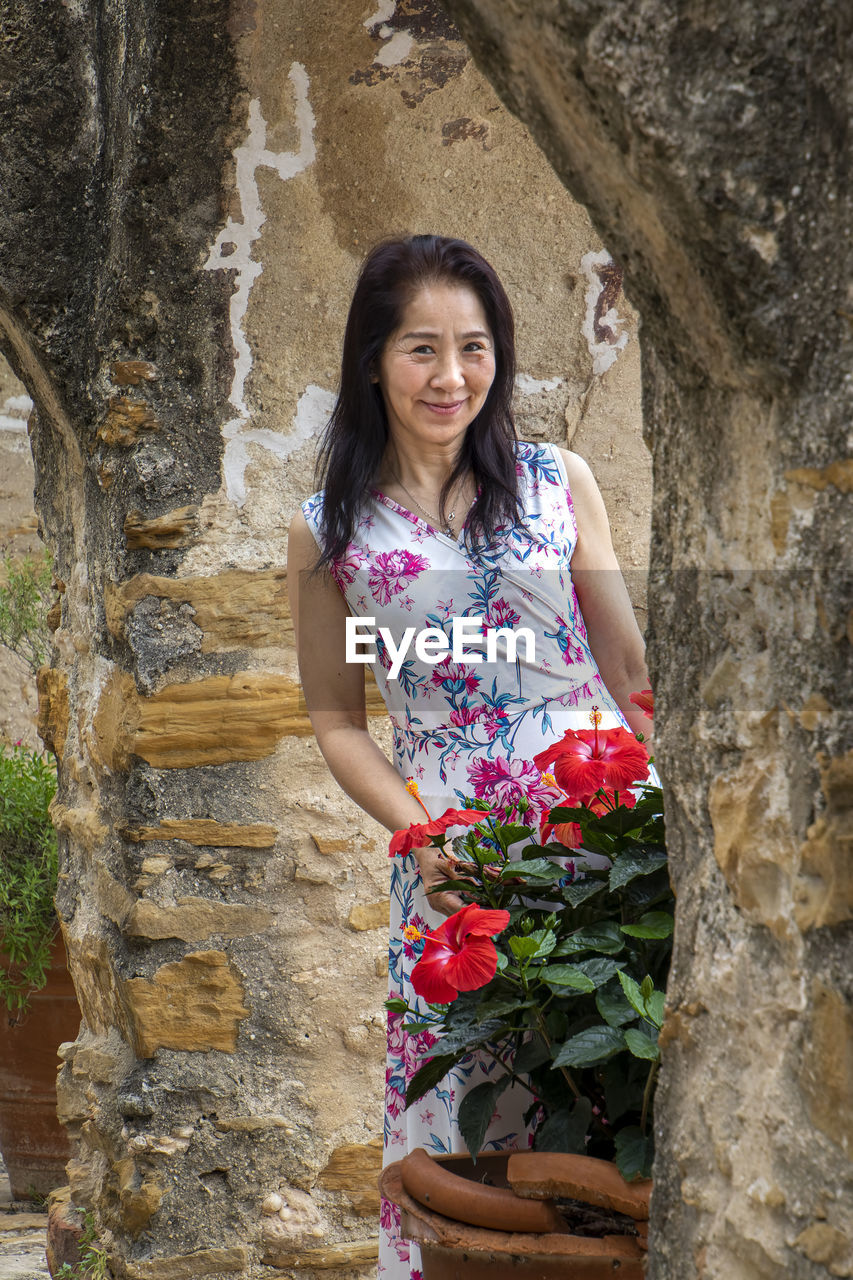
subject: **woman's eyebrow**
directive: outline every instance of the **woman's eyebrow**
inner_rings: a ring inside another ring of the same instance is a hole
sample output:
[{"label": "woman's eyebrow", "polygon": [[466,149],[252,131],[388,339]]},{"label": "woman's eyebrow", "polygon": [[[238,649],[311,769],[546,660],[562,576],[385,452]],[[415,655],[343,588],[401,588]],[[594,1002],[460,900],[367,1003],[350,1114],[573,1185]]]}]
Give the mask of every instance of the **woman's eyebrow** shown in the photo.
[{"label": "woman's eyebrow", "polygon": [[[437,339],[441,337],[440,333],[432,331],[424,331],[420,332],[409,332],[401,336],[400,341],[404,341],[412,339]],[[490,336],[487,331],[475,330],[460,335],[461,340],[470,340],[474,338],[479,338],[490,340]]]}]

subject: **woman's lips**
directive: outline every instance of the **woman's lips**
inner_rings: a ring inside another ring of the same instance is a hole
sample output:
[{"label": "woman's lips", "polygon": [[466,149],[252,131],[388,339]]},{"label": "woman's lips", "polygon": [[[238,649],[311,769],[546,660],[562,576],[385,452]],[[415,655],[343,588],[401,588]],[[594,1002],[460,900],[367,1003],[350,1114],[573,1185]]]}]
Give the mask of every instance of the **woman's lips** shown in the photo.
[{"label": "woman's lips", "polygon": [[421,402],[431,411],[443,416],[449,416],[456,412],[466,402],[462,401],[458,401],[450,404],[438,404],[430,402]]}]

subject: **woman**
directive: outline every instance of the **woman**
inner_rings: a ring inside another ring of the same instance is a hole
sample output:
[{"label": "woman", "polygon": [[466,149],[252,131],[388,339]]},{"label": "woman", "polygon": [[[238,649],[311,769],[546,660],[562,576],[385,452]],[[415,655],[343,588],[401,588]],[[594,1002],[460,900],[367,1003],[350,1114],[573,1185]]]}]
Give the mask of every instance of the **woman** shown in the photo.
[{"label": "woman", "polygon": [[[645,719],[628,695],[648,687],[643,644],[613,552],[605,508],[590,470],[578,456],[551,445],[518,443],[510,410],[515,368],[512,309],[494,269],[465,242],[428,235],[382,243],[368,257],[359,276],[345,331],[340,394],[324,440],[320,466],[325,488],[306,502],[290,528],[290,587],[303,687],[318,743],[338,784],[370,815],[394,832],[478,795],[501,805],[525,798],[537,818],[557,796],[530,761],[568,728],[588,728],[594,705],[605,727],[624,723],[641,733]],[[406,1037],[398,1015],[389,1018],[385,1154],[392,1161],[419,1144],[433,1151],[463,1150],[456,1117],[463,1092],[489,1077],[490,1063],[470,1060],[406,1113],[404,1088],[432,1040],[427,1033]],[[464,904],[456,892],[427,893],[448,876],[448,865],[434,848],[420,848],[392,865],[390,993],[417,1002],[409,980],[419,933]],[[362,663],[375,652],[374,670],[394,727],[395,761],[391,764],[367,732]],[[420,1275],[416,1248],[399,1238],[391,1206],[384,1205],[379,1274],[386,1280]],[[527,1145],[523,1101],[508,1090],[485,1138],[492,1147]],[[513,629],[532,633],[514,654],[505,633]],[[454,622],[466,628],[454,652]]]}]

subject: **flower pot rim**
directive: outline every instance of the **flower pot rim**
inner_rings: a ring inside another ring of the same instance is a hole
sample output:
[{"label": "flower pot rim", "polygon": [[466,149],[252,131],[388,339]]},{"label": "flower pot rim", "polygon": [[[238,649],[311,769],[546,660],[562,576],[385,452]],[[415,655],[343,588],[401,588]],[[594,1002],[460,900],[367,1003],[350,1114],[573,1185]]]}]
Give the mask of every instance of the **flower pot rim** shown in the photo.
[{"label": "flower pot rim", "polygon": [[471,1255],[513,1258],[523,1255],[527,1262],[586,1261],[593,1266],[600,1266],[601,1277],[611,1275],[614,1260],[625,1269],[626,1280],[641,1276],[644,1251],[635,1238],[617,1235],[595,1238],[575,1236],[565,1231],[540,1233],[497,1230],[472,1225],[449,1218],[421,1204],[405,1191],[401,1174],[402,1160],[387,1165],[380,1178],[380,1191],[384,1197],[400,1207],[403,1219],[403,1235],[425,1248],[462,1250]]}]

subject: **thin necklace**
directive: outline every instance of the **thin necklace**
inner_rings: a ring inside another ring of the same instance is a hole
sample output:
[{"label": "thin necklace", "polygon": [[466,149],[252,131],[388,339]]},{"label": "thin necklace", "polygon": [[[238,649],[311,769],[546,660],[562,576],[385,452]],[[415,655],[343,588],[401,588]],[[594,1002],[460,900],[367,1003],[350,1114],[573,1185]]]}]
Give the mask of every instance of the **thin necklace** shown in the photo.
[{"label": "thin necklace", "polygon": [[[435,528],[439,529],[447,537],[455,537],[452,525],[456,515],[455,510],[448,512],[445,529],[441,529],[441,522],[439,518],[428,511],[418,501],[404,484],[397,473],[392,468],[392,475],[403,491],[410,500]],[[473,505],[473,500],[468,509]]]}]

